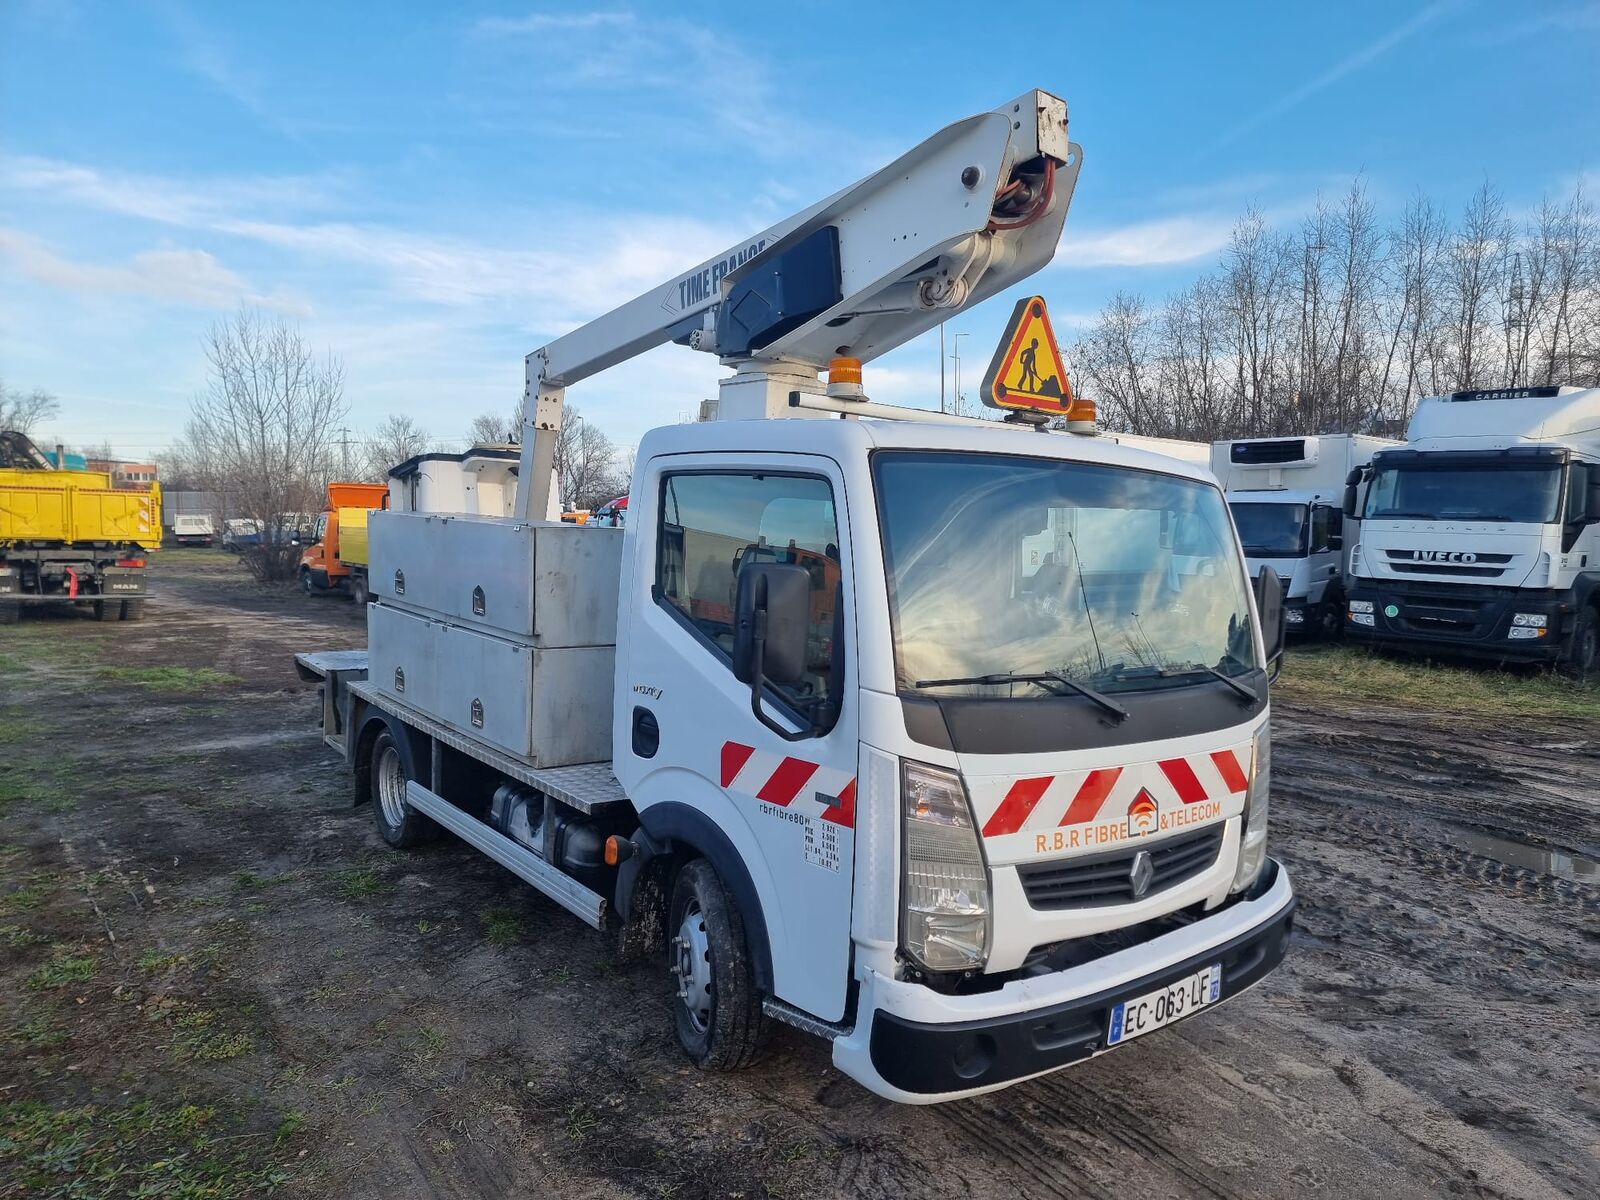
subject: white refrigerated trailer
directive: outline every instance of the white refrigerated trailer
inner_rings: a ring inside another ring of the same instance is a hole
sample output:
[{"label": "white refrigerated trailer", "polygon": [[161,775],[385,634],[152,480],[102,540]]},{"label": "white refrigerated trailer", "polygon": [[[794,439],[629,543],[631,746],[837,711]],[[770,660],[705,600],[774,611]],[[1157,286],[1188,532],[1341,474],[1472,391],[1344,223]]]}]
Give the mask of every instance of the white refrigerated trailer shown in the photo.
[{"label": "white refrigerated trailer", "polygon": [[1337,637],[1343,622],[1350,549],[1355,541],[1356,523],[1344,517],[1342,507],[1347,478],[1370,463],[1374,454],[1399,442],[1359,433],[1220,440],[1210,446],[1210,468],[1225,490],[1252,573],[1270,565],[1285,583],[1285,621],[1289,632]]},{"label": "white refrigerated trailer", "polygon": [[[722,1070],[750,1062],[772,1018],[831,1040],[835,1064],[881,1096],[920,1103],[981,1093],[1086,1059],[1245,992],[1284,958],[1295,904],[1287,873],[1266,855],[1269,780],[1268,669],[1279,651],[1281,586],[1269,573],[1252,588],[1220,490],[1205,469],[1089,436],[876,405],[863,396],[860,365],[1035,271],[1054,255],[1081,162],[1059,98],[1031,91],[1007,106],[954,124],[877,173],[530,355],[516,515],[502,518],[389,511],[372,515],[373,591],[368,652],[300,655],[303,674],[323,681],[323,727],[389,844],[406,847],[449,829],[582,919],[663,960],[680,1044],[698,1066]],[[640,444],[625,530],[540,520],[567,386],[670,339],[716,355],[730,367],[713,421],[656,428]]]}]

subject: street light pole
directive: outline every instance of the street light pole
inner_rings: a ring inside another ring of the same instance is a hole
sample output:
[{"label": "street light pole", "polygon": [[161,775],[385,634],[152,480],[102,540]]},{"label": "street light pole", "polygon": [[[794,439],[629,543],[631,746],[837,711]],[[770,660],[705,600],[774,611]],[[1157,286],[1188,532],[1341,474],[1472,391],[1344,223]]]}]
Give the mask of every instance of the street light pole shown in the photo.
[{"label": "street light pole", "polygon": [[955,351],[951,356],[954,361],[954,377],[953,410],[958,414],[962,413],[963,399],[961,376],[960,339],[971,335],[966,332],[958,332],[952,336],[951,341]]},{"label": "street light pole", "polygon": [[945,367],[946,344],[945,339],[945,323],[941,322],[939,326],[940,346],[939,358],[940,364],[940,413],[946,412]]}]

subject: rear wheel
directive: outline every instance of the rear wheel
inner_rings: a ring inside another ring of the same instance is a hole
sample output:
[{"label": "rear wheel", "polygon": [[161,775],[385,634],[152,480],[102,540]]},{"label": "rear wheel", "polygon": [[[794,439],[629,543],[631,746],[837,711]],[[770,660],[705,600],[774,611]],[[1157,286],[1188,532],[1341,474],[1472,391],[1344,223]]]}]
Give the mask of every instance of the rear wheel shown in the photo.
[{"label": "rear wheel", "polygon": [[740,912],[709,861],[697,859],[684,866],[675,879],[667,928],[674,933],[668,949],[668,964],[676,995],[673,1007],[675,1027],[681,1045],[695,1065],[709,1071],[732,1071],[748,1065],[758,1053],[767,1028]]},{"label": "rear wheel", "polygon": [[145,603],[144,599],[130,599],[122,601],[121,612],[121,619],[125,621],[135,621],[142,620],[144,615]]},{"label": "rear wheel", "polygon": [[356,607],[364,609],[368,602],[368,595],[366,579],[362,576],[356,575],[351,578],[349,588],[353,603]]},{"label": "rear wheel", "polygon": [[19,622],[21,613],[21,604],[14,602],[0,601],[0,625],[11,625]]},{"label": "rear wheel", "polygon": [[1579,611],[1569,646],[1561,666],[1562,672],[1579,681],[1592,681],[1600,676],[1600,610],[1587,606]]},{"label": "rear wheel", "polygon": [[114,600],[98,600],[93,603],[93,613],[96,620],[104,622],[115,621],[121,619],[121,602]]},{"label": "rear wheel", "polygon": [[388,844],[397,848],[409,848],[430,840],[438,827],[423,814],[410,807],[405,800],[406,784],[412,776],[407,766],[408,761],[391,730],[385,729],[374,741],[371,758],[371,791],[375,820],[380,834]]}]

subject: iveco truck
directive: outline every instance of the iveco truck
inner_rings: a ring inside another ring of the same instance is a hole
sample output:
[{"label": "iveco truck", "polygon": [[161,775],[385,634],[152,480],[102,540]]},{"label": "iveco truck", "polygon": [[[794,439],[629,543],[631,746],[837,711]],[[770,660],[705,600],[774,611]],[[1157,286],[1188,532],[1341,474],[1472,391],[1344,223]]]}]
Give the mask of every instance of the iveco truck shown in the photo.
[{"label": "iveco truck", "polygon": [[1252,573],[1269,564],[1285,583],[1285,620],[1290,634],[1338,636],[1344,619],[1348,549],[1356,526],[1342,515],[1342,498],[1348,475],[1371,461],[1374,452],[1400,443],[1368,435],[1323,435],[1225,440],[1211,444],[1210,469],[1223,485]]},{"label": "iveco truck", "polygon": [[[1295,901],[1287,872],[1268,856],[1269,674],[1280,652],[1281,585],[1268,569],[1253,586],[1221,490],[1205,468],[1094,437],[1093,413],[1061,381],[1003,422],[872,403],[862,365],[1041,268],[1055,253],[1082,158],[1059,98],[1035,92],[949,127],[877,173],[528,355],[516,512],[508,518],[391,510],[372,514],[368,651],[300,655],[301,672],[322,682],[321,725],[390,846],[411,847],[445,829],[496,860],[571,913],[655,958],[679,1043],[698,1067],[722,1071],[751,1063],[772,1020],[829,1040],[834,1064],[877,1094],[908,1103],[968,1097],[1083,1061],[1235,999],[1267,977],[1287,953]],[[641,440],[623,529],[543,520],[567,386],[670,340],[714,355],[727,367],[713,421],[657,427]],[[1223,1043],[1200,1033],[1181,1052],[1220,1053]]]},{"label": "iveco truck", "polygon": [[1352,554],[1346,630],[1351,638],[1417,651],[1556,664],[1575,677],[1592,678],[1600,667],[1600,389],[1553,386],[1457,392],[1420,401],[1402,447],[1378,452],[1367,469],[1351,474],[1344,511],[1361,522]]}]

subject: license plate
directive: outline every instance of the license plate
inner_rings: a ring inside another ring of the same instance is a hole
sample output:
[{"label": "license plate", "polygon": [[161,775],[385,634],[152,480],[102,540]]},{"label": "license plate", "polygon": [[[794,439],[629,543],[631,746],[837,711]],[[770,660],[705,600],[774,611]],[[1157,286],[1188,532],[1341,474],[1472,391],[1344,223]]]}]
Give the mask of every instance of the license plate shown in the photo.
[{"label": "license plate", "polygon": [[1115,1005],[1111,1013],[1107,1045],[1116,1045],[1153,1031],[1191,1014],[1221,998],[1222,968],[1220,963],[1215,963],[1183,979],[1130,1000]]}]

